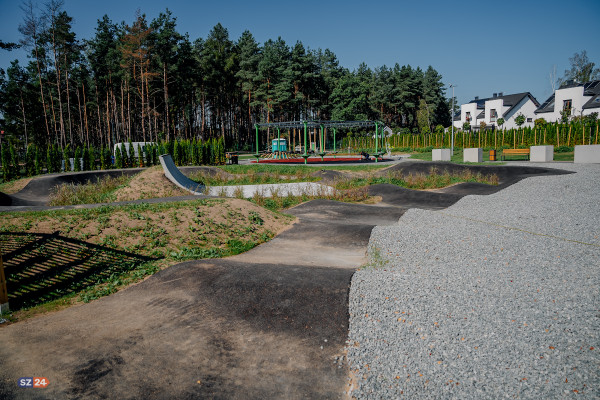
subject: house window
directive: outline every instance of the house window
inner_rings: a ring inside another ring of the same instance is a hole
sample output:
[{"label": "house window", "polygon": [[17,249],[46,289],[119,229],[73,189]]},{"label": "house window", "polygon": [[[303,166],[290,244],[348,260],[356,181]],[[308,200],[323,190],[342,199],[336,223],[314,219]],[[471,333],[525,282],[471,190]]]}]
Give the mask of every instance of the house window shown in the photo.
[{"label": "house window", "polygon": [[471,114],[470,112],[466,112],[466,120],[468,123],[471,119]]},{"label": "house window", "polygon": [[570,99],[568,100],[564,100],[563,103],[563,111],[568,111],[569,114],[571,114],[572,104],[572,100]]},{"label": "house window", "polygon": [[491,109],[490,112],[490,122],[496,122],[497,117],[497,113],[495,109]]},{"label": "house window", "polygon": [[532,118],[527,118],[527,122],[529,123],[532,122]]}]

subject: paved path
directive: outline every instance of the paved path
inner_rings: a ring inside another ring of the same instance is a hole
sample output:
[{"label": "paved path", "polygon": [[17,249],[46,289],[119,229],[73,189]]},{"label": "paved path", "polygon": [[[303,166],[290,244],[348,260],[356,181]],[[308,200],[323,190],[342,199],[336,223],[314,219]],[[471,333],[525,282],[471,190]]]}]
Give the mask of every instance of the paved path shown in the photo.
[{"label": "paved path", "polygon": [[[0,398],[148,398],[342,398],[347,389],[348,367],[336,361],[342,354],[348,331],[348,290],[354,270],[363,263],[371,231],[375,225],[393,224],[420,197],[420,207],[435,209],[452,204],[462,196],[461,192],[425,195],[385,185],[371,187],[371,194],[382,196],[383,202],[374,206],[345,204],[321,200],[306,203],[288,211],[299,219],[296,224],[273,240],[244,254],[226,259],[191,261],[173,266],[128,289],[97,301],[0,328]],[[50,387],[44,390],[18,389],[15,384],[20,376],[45,376],[51,381]],[[514,173],[521,176],[528,170],[518,169]]]}]

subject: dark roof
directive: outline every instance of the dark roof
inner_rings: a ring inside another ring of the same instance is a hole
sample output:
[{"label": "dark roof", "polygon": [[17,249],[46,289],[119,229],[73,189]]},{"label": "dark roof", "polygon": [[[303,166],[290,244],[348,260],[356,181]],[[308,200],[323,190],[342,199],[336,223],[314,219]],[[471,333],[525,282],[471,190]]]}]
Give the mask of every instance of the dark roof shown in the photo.
[{"label": "dark roof", "polygon": [[587,96],[597,95],[600,94],[600,80],[594,80],[596,81],[591,81],[584,84],[584,95]]},{"label": "dark roof", "polygon": [[583,109],[587,109],[600,108],[600,94],[593,97],[585,104],[584,103]]},{"label": "dark roof", "polygon": [[552,112],[554,111],[555,94],[553,93],[539,108],[535,110],[534,114]]},{"label": "dark roof", "polygon": [[481,119],[485,118],[485,111],[481,111],[481,112],[477,117],[476,119]]},{"label": "dark roof", "polygon": [[454,121],[460,121],[461,119],[461,112],[459,111],[456,113],[455,114],[453,118]]},{"label": "dark roof", "polygon": [[584,84],[584,96],[593,96],[590,100],[583,105],[582,109],[600,108],[600,79],[595,81],[591,81]]},{"label": "dark roof", "polygon": [[530,92],[524,92],[522,93],[512,94],[494,97],[482,99],[473,100],[469,103],[477,103],[477,109],[484,109],[486,101],[491,100],[495,100],[502,99],[504,106],[510,107],[503,115],[507,114],[527,96],[533,101],[536,106],[539,106],[539,102],[532,96]]}]

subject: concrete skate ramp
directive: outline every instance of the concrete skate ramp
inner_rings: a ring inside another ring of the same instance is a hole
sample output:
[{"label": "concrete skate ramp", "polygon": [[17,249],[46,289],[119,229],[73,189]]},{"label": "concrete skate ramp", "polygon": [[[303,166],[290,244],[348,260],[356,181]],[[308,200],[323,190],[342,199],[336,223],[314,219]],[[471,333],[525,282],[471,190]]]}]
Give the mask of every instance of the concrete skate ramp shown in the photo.
[{"label": "concrete skate ramp", "polygon": [[203,195],[202,191],[203,191],[205,187],[204,185],[191,180],[182,173],[175,164],[172,158],[169,154],[159,156],[162,167],[166,177],[177,186],[195,195]]}]

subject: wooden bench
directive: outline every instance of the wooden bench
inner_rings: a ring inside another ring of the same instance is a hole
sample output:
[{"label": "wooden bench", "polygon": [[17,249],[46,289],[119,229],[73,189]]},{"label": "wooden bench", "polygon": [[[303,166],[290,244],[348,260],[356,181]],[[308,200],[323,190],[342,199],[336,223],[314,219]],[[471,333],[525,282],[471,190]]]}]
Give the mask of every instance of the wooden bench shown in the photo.
[{"label": "wooden bench", "polygon": [[529,160],[530,156],[530,150],[531,149],[528,148],[524,149],[503,149],[502,152],[501,160],[505,160],[506,155],[511,156],[527,156],[527,160]]}]

